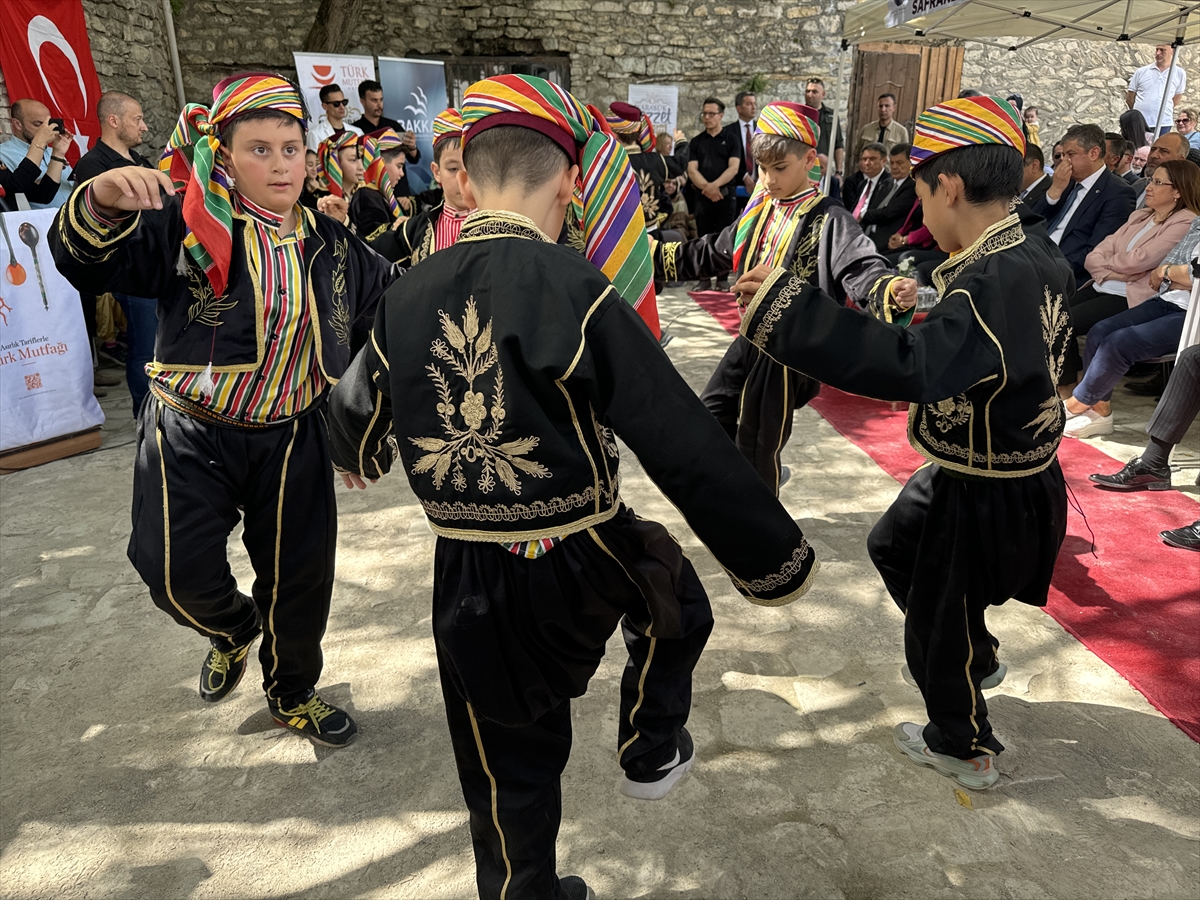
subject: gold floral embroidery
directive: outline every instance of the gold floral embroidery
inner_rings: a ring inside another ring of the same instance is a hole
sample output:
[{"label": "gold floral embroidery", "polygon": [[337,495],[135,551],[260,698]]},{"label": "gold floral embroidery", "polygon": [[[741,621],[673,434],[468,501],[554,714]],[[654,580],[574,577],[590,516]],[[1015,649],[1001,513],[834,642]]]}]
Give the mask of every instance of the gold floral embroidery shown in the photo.
[{"label": "gold floral embroidery", "polygon": [[1025,235],[1018,217],[1013,213],[984,231],[975,243],[936,268],[931,277],[940,297],[945,294],[947,285],[951,284],[958,276],[962,270],[986,256],[1017,246],[1025,241]]},{"label": "gold floral embroidery", "polygon": [[[1052,385],[1058,384],[1065,363],[1066,347],[1072,333],[1068,311],[1061,295],[1052,296],[1049,286],[1045,286],[1045,301],[1040,310],[1043,340],[1046,348],[1048,369]],[[1035,439],[1047,429],[1058,431],[1063,419],[1063,404],[1055,392],[1039,405],[1039,414],[1023,428],[1038,426],[1031,437]]]},{"label": "gold floral embroidery", "polygon": [[[592,506],[597,495],[594,488],[590,486],[581,492],[567,496],[534,501],[528,504],[480,504],[472,502],[454,501],[445,502],[421,500],[422,507],[431,518],[446,521],[464,520],[483,522],[512,522],[549,517]],[[616,493],[602,486],[599,495],[606,509],[614,502]],[[570,527],[575,528],[580,523],[571,523]]]},{"label": "gold floral embroidery", "polygon": [[941,400],[926,407],[934,416],[936,427],[944,434],[952,429],[970,421],[973,411],[973,405],[964,393],[955,397]]},{"label": "gold floral embroidery", "polygon": [[779,292],[766,313],[757,326],[751,342],[760,347],[764,346],[775,326],[780,320],[796,295],[805,287],[810,286],[799,276],[793,276]]},{"label": "gold floral embroidery", "polygon": [[673,282],[678,281],[677,256],[679,249],[682,245],[677,242],[670,242],[661,244],[662,261],[664,280],[668,282]]},{"label": "gold floral embroidery", "polygon": [[[996,465],[1018,465],[1043,460],[1052,455],[1060,442],[1059,438],[1036,447],[1029,451],[1021,451],[994,453],[990,456],[977,452],[972,455],[970,449],[964,446],[943,441],[932,435],[927,426],[927,418],[922,414],[918,430],[920,441],[914,443],[918,450],[936,451],[941,454],[954,457],[968,461],[969,468],[950,465],[960,471],[967,470],[980,475],[995,474],[1011,476],[1031,474],[1030,471],[991,473],[978,467],[990,467]],[[926,451],[926,456],[946,466],[946,460],[935,457]],[[923,410],[931,407],[922,407]]]},{"label": "gold floral embroidery", "polygon": [[434,244],[436,228],[435,222],[436,220],[432,218],[426,222],[426,226],[418,247],[413,249],[410,259],[410,266],[414,266],[423,259],[428,258],[434,251]]},{"label": "gold floral embroidery", "polygon": [[[443,311],[439,310],[444,339],[434,340],[430,352],[467,383],[461,401],[456,404],[448,379],[435,362],[425,367],[437,389],[439,401],[436,407],[446,438],[432,437],[408,438],[414,445],[427,452],[413,465],[412,474],[431,472],[435,488],[441,489],[448,473],[454,490],[465,492],[468,486],[465,464],[481,466],[475,486],[484,493],[489,493],[496,487],[496,478],[514,494],[521,495],[521,483],[518,471],[539,478],[551,477],[549,470],[533,460],[524,458],[540,443],[537,436],[499,443],[506,417],[503,376],[498,360],[498,350],[492,339],[492,325],[490,320],[481,328],[474,297],[468,300],[461,328]],[[475,390],[475,382],[494,369],[490,407],[484,392]],[[457,413],[466,427],[459,428],[454,419]],[[490,415],[490,422],[485,431],[484,424]]]},{"label": "gold floral embroidery", "polygon": [[464,221],[457,244],[496,238],[515,237],[550,243],[555,243],[552,239],[546,236],[531,219],[516,213],[497,211],[474,212]]},{"label": "gold floral embroidery", "polygon": [[783,564],[778,572],[760,579],[746,580],[735,578],[737,583],[751,592],[765,592],[786,585],[802,572],[811,554],[811,549],[806,540],[802,538],[799,546],[795,548],[790,558]]},{"label": "gold floral embroidery", "polygon": [[817,271],[819,264],[819,244],[828,220],[828,213],[815,217],[810,225],[796,242],[791,269],[792,274],[805,281],[809,281]]},{"label": "gold floral embroidery", "polygon": [[335,263],[332,279],[332,302],[333,310],[330,323],[339,344],[350,347],[351,321],[348,306],[346,302],[346,273],[348,253],[348,239],[334,240],[333,251]]},{"label": "gold floral embroidery", "polygon": [[236,306],[237,301],[215,297],[212,286],[207,277],[195,266],[188,264],[187,271],[190,292],[196,301],[188,307],[188,324],[197,323],[205,326],[216,327],[223,324],[219,317],[221,313],[228,311]]}]

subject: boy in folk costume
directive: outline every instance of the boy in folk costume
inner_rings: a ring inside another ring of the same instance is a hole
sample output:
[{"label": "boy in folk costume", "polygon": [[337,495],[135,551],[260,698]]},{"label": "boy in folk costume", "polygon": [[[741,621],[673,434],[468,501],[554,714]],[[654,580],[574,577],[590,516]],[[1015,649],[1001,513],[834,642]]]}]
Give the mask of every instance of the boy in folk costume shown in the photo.
[{"label": "boy in folk costume", "polygon": [[[82,292],[116,291],[161,298],[154,360],[148,367],[151,393],[140,410],[129,557],[161,609],[211,642],[200,672],[200,697],[218,702],[235,687],[245,671],[250,645],[262,633],[259,655],[270,712],[277,723],[326,745],[339,746],[352,740],[358,728],[347,713],[323,701],[314,691],[322,670],[321,646],[334,580],[336,514],[324,411],[325,397],[350,363],[350,334],[355,321],[372,310],[393,276],[391,266],[331,220],[298,206],[304,182],[305,112],[295,87],[275,75],[233,76],[215,87],[213,107],[187,105],[157,171],[130,167],[112,170],[78,187],[58,216],[50,238],[57,268]],[[240,519],[256,577],[249,598],[240,592],[227,562],[227,538]]]},{"label": "boy in folk costume", "polygon": [[435,118],[432,124],[434,161],[431,166],[432,173],[442,192],[442,200],[431,208],[420,212],[405,221],[402,226],[373,244],[374,249],[403,267],[411,267],[435,252],[446,249],[457,240],[464,222],[472,210],[466,202],[459,186],[457,176],[462,167],[461,156],[462,115],[453,107],[445,110]]},{"label": "boy in folk costume", "polygon": [[[800,104],[778,101],[766,105],[760,113],[751,146],[759,172],[759,182],[739,221],[722,232],[685,243],[662,243],[655,250],[656,270],[670,282],[705,278],[733,271],[739,275],[759,265],[786,268],[799,278],[838,298],[847,294],[861,305],[878,304],[895,291],[915,300],[916,283],[897,278],[846,209],[817,190],[808,177],[817,163],[818,111]],[[700,397],[772,490],[777,491],[788,474],[780,462],[782,450],[791,434],[793,413],[819,392],[819,382],[774,361],[740,336],[731,344]]]},{"label": "boy in folk costume", "polygon": [[1066,494],[1056,452],[1063,431],[1063,409],[1055,388],[1070,331],[1066,303],[1070,275],[1052,244],[1026,234],[1011,207],[1020,185],[1025,142],[1016,109],[996,97],[972,97],[940,103],[917,118],[911,159],[926,226],[951,258],[933,272],[941,300],[924,322],[906,329],[895,322],[913,313],[888,303],[883,323],[843,306],[787,269],[762,265],[746,273],[735,288],[751,297],[740,332],[772,359],[840,388],[883,400],[910,400],[909,440],[932,463],[916,472],[869,535],[868,549],[892,596],[905,614],[906,677],[915,682],[925,699],[929,724],[902,723],[895,728],[895,743],[910,758],[975,789],[990,787],[999,777],[993,758],[1004,749],[992,731],[981,689],[998,684],[1004,673],[985,623],[985,608],[1014,599],[1043,606],[1066,525]]},{"label": "boy in folk costume", "polygon": [[[624,153],[597,112],[546,80],[506,74],[474,84],[464,96],[463,171],[458,177],[472,212],[456,243],[412,268],[379,308],[371,340],[336,390],[330,412],[337,464],[360,480],[383,476],[393,462],[387,440],[394,434],[401,463],[436,534],[433,631],[452,741],[470,820],[481,897],[588,897],[582,879],[555,875],[555,844],[561,812],[559,778],[571,750],[570,698],[582,695],[618,623],[628,648],[617,740],[623,794],[640,799],[661,799],[696,757],[687,728],[692,672],[714,623],[708,599],[691,564],[662,525],[638,518],[619,501],[617,432],[637,454],[644,469],[682,513],[748,601],[768,605],[787,604],[808,589],[816,560],[798,528],[682,380],[633,305],[652,291],[650,258],[641,207]],[[573,202],[584,231],[587,256],[552,241]]]},{"label": "boy in folk costume", "polygon": [[610,104],[606,120],[626,151],[640,191],[647,227],[652,231],[657,230],[671,213],[673,208],[671,199],[663,189],[668,180],[686,175],[688,151],[686,142],[680,140],[675,155],[668,157],[657,152],[655,131],[649,118],[637,107],[627,103],[615,102]]},{"label": "boy in folk costume", "polygon": [[361,238],[374,246],[374,240],[397,226],[404,214],[394,193],[394,186],[404,175],[406,147],[401,136],[391,128],[361,138],[361,164],[363,168],[362,183],[350,198],[348,214],[352,228]]},{"label": "boy in folk costume", "polygon": [[321,141],[317,148],[317,182],[327,193],[316,202],[318,210],[340,222],[353,230],[349,217],[349,206],[362,178],[360,135],[347,131]]}]

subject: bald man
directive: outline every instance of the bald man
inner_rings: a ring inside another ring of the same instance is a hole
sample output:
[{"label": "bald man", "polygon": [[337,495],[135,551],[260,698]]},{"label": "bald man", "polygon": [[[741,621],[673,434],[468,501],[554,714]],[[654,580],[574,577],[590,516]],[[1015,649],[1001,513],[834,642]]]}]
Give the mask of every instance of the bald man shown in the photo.
[{"label": "bald man", "polygon": [[[118,91],[109,91],[102,95],[97,105],[97,112],[101,127],[101,138],[79,161],[75,169],[76,184],[82,184],[110,169],[128,166],[155,167],[133,149],[142,144],[144,135],[148,130],[140,103],[131,95]],[[127,381],[136,418],[142,402],[149,390],[149,380],[144,367],[153,359],[157,317],[157,299],[113,292],[126,317],[128,348],[125,363]],[[86,296],[83,300],[86,309],[89,300]]]},{"label": "bald man", "polygon": [[1186,159],[1190,149],[1190,144],[1185,136],[1177,132],[1167,132],[1156,139],[1150,148],[1141,178],[1133,184],[1137,197],[1136,208],[1141,209],[1145,204],[1145,189],[1151,177],[1160,165],[1172,159]]},{"label": "bald man", "polygon": [[[11,112],[12,139],[0,144],[0,162],[11,170],[15,170],[21,160],[27,156],[39,130],[50,119],[50,112],[46,106],[37,100],[26,98],[12,103]],[[53,199],[47,203],[30,203],[33,209],[58,208],[64,204],[73,187],[70,167],[65,164],[65,158],[61,158],[64,166],[59,189]],[[51,161],[53,146],[45,146],[40,171],[44,175]]]}]

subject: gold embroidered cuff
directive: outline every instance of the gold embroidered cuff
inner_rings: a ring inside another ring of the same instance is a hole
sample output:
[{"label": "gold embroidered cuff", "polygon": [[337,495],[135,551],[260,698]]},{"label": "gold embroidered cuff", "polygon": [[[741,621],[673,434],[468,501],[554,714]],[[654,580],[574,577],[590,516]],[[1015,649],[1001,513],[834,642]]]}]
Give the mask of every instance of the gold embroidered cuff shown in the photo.
[{"label": "gold embroidered cuff", "polygon": [[[749,339],[749,328],[757,316],[759,306],[776,283],[780,278],[789,275],[788,270],[782,267],[774,269],[755,294],[746,308],[740,326],[740,333]],[[765,338],[769,331],[761,336]],[[757,333],[754,337],[760,337]]]},{"label": "gold embroidered cuff", "polygon": [[679,249],[682,245],[677,242],[667,242],[661,244],[661,256],[664,278],[668,282],[678,282],[677,256]]}]

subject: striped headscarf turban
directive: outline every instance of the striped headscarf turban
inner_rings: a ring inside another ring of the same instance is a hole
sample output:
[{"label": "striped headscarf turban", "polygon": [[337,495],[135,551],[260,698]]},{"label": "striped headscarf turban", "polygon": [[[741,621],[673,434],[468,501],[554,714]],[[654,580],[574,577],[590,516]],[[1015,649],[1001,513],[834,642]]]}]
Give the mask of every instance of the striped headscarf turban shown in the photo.
[{"label": "striped headscarf turban", "polygon": [[1009,101],[993,96],[981,96],[954,99],[935,105],[918,116],[914,129],[914,136],[910,159],[915,168],[945,152],[963,147],[992,144],[1011,147],[1023,155],[1026,145],[1021,122],[1021,115]]},{"label": "striped headscarf turban", "polygon": [[221,126],[246,113],[266,109],[279,110],[295,117],[303,129],[307,129],[307,117],[301,98],[293,85],[277,75],[257,73],[230,77],[216,85],[211,109],[195,103],[186,104],[159,162],[159,168],[170,175],[177,189],[183,191],[184,248],[206,274],[217,297],[222,296],[228,284],[232,244],[233,205],[229,178],[219,153]]},{"label": "striped headscarf turban", "polygon": [[452,138],[461,138],[463,129],[463,117],[457,108],[451,107],[445,110],[436,117],[432,124],[434,147],[443,139]]},{"label": "striped headscarf turban", "polygon": [[636,136],[638,145],[645,152],[650,152],[656,147],[656,137],[652,122],[638,107],[620,101],[611,103],[605,119],[615,133],[624,136]]},{"label": "striped headscarf turban", "polygon": [[488,128],[498,125],[517,125],[538,131],[556,142],[580,169],[573,206],[585,239],[585,256],[607,276],[621,296],[635,308],[657,338],[661,335],[653,279],[653,265],[637,183],[623,148],[597,109],[582,104],[562,87],[535,76],[501,75],[473,84],[465,93],[461,110],[464,122],[463,145]]},{"label": "striped headscarf turban", "polygon": [[338,135],[332,136],[321,142],[318,147],[318,180],[333,196],[344,197],[347,192],[344,184],[343,173],[338,155],[341,149],[356,144],[361,136],[348,130]]},{"label": "striped headscarf turban", "polygon": [[[786,101],[774,101],[763,107],[758,116],[756,134],[775,135],[816,147],[820,137],[819,111],[809,106]],[[770,197],[760,179],[738,223],[735,236],[733,262],[735,272],[740,272],[740,265],[757,232],[764,213],[769,209]]]},{"label": "striped headscarf turban", "polygon": [[363,138],[362,158],[365,169],[364,174],[364,184],[377,190],[384,197],[394,222],[401,216],[401,208],[395,196],[384,155],[388,151],[402,151],[402,138],[397,132],[390,128]]}]

